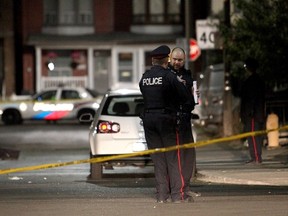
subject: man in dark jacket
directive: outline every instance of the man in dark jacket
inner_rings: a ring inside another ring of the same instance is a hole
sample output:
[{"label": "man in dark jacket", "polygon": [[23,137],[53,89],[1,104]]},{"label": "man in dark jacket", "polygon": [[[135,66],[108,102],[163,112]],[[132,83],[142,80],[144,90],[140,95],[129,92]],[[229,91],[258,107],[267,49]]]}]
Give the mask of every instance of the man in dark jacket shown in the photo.
[{"label": "man in dark jacket", "polygon": [[[256,72],[258,67],[258,62],[252,58],[248,58],[245,62],[244,66],[250,75],[243,84],[241,91],[241,120],[244,126],[244,132],[250,132],[260,130],[262,130],[264,125],[265,119],[265,85],[263,81],[260,77]],[[250,155],[250,160],[246,162],[249,164],[262,164],[262,143],[263,141],[261,136],[253,136],[248,138],[248,143]]]},{"label": "man in dark jacket", "polygon": [[[179,142],[181,144],[185,144],[194,142],[192,131],[191,123],[191,119],[192,111],[195,105],[193,97],[193,82],[192,75],[190,70],[185,69],[185,53],[183,49],[179,47],[175,47],[171,52],[170,57],[170,63],[169,67],[173,73],[175,73],[182,81],[189,92],[190,97],[193,102],[192,106],[188,108],[184,108],[181,104],[178,111],[180,120],[178,128]],[[181,163],[182,165],[183,173],[185,184],[185,191],[190,191],[190,181],[193,176],[196,172],[196,157],[195,148],[185,149],[181,150],[182,159]]]},{"label": "man in dark jacket", "polygon": [[[151,52],[152,62],[152,68],[144,73],[139,83],[139,86],[143,96],[145,109],[143,117],[143,123],[147,144],[149,149],[154,149],[168,147],[177,145],[177,138],[176,134],[177,124],[177,111],[180,104],[184,104],[184,106],[191,106],[192,102],[189,93],[185,87],[169,69],[167,69],[170,49],[167,45],[162,45]],[[164,152],[155,153],[151,155],[154,164],[157,192],[156,196],[159,203],[165,203],[171,195],[172,202],[178,203],[185,202],[191,202],[192,198],[184,192],[184,184],[181,166],[180,150]]]}]

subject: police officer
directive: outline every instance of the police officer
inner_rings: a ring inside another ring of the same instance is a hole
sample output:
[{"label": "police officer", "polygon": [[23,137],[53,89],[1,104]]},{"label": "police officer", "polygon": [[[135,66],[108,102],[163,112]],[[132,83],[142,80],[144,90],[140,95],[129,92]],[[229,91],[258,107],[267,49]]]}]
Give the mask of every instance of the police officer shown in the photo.
[{"label": "police officer", "polygon": [[[264,129],[265,115],[265,84],[257,72],[258,64],[257,60],[250,57],[245,60],[245,64],[244,66],[249,74],[249,76],[244,82],[241,91],[241,120],[244,126],[244,132],[250,132]],[[245,163],[249,164],[253,164],[258,165],[262,163],[262,150],[263,136],[253,136],[247,138],[248,142],[249,149],[250,155],[250,159]]]},{"label": "police officer", "polygon": [[[180,144],[185,144],[194,142],[192,132],[191,121],[192,113],[191,113],[194,108],[195,104],[193,98],[193,81],[192,76],[190,70],[185,69],[184,64],[185,66],[185,53],[183,49],[179,47],[175,47],[171,52],[170,59],[169,69],[179,77],[185,85],[190,94],[191,99],[193,102],[192,106],[188,107],[186,106],[180,105],[178,113],[180,120],[178,129],[179,139]],[[195,148],[190,148],[186,149],[181,150],[182,167],[185,184],[184,190],[189,194],[193,194],[192,192],[190,193],[190,181],[193,175],[195,175],[196,169],[196,157]]]},{"label": "police officer", "polygon": [[[143,117],[143,122],[146,140],[149,149],[154,149],[172,146],[176,146],[177,110],[180,104],[188,105],[192,103],[190,99],[189,93],[183,84],[178,80],[176,75],[172,73],[168,68],[168,61],[170,49],[167,45],[162,45],[151,52],[152,62],[152,68],[144,73],[139,83],[139,86],[144,98],[144,105],[145,109]],[[191,197],[185,194],[184,190],[183,174],[181,168],[180,152],[176,150],[177,151],[161,152],[151,155],[154,165],[156,184],[156,194],[157,202],[164,203],[171,197],[172,202],[179,203],[192,201]]]}]

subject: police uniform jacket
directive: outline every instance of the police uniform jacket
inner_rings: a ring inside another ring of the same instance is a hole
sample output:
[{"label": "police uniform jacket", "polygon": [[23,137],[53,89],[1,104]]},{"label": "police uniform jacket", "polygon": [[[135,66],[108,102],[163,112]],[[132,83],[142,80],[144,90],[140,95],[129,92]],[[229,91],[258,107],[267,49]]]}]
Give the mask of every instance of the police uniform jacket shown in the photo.
[{"label": "police uniform jacket", "polygon": [[175,74],[171,73],[171,71],[162,67],[157,65],[152,67],[152,68],[144,73],[139,83],[139,86],[144,98],[145,110],[160,109],[165,109],[172,112],[176,113],[179,106],[179,104],[185,104],[191,107],[193,100],[190,99],[189,93],[183,83],[178,80]]}]

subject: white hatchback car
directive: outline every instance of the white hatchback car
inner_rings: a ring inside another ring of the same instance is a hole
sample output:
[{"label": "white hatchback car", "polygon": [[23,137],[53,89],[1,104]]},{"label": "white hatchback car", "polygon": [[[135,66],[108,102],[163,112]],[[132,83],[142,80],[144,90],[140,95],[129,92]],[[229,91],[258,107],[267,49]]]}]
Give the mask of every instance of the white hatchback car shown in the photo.
[{"label": "white hatchback car", "polygon": [[[109,91],[105,94],[97,111],[90,128],[89,138],[91,153],[91,157],[96,157],[112,155],[126,154],[146,150],[147,148],[142,121],[140,117],[140,113],[144,108],[143,98],[141,92],[136,89],[119,89]],[[111,161],[103,163],[91,163],[91,179],[101,179],[103,175],[103,165],[107,166],[107,163],[114,164],[120,161]],[[138,164],[141,160],[141,163],[147,163],[151,162],[149,154],[148,156],[135,157],[120,159],[121,163],[130,164]],[[84,115],[82,119],[85,122],[87,116]],[[90,117],[88,121],[93,119],[90,114]]]}]

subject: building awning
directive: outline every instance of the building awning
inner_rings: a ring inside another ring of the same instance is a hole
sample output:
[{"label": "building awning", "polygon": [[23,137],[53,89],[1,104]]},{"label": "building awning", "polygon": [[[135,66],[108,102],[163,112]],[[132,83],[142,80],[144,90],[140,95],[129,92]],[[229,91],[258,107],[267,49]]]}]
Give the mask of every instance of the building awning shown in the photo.
[{"label": "building awning", "polygon": [[90,45],[114,45],[129,44],[133,45],[140,44],[145,44],[162,43],[160,44],[169,43],[175,43],[177,38],[183,38],[183,36],[179,34],[139,34],[127,32],[115,32],[111,33],[96,34],[86,35],[70,35],[72,36],[64,35],[37,34],[34,34],[29,36],[27,45],[38,46],[49,46],[62,45],[67,46],[76,44],[81,46]]}]

